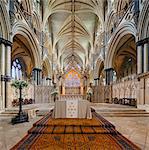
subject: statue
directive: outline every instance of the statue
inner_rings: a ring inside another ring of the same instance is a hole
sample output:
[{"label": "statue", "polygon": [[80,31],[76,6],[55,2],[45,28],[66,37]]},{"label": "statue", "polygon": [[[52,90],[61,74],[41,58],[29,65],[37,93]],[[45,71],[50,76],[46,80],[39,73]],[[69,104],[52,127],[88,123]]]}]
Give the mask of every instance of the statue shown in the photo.
[{"label": "statue", "polygon": [[87,101],[88,99],[91,103],[91,98],[93,94],[93,90],[91,86],[91,82],[90,85],[87,89]]},{"label": "statue", "polygon": [[57,98],[57,96],[59,92],[58,88],[56,87],[56,83],[54,83],[53,89],[51,93],[52,97],[53,95],[54,101],[54,103]]}]

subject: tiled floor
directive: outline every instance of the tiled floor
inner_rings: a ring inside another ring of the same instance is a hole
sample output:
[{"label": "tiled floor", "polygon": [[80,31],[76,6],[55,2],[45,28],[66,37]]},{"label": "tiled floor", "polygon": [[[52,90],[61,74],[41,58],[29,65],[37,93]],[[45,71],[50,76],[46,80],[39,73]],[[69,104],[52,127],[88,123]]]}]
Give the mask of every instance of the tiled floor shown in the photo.
[{"label": "tiled floor", "polygon": [[[116,126],[116,129],[126,137],[136,144],[144,150],[149,150],[149,117],[104,117]],[[0,118],[0,150],[8,150],[14,145],[27,134],[27,130],[31,128],[33,123],[42,117],[37,117],[35,118],[30,120],[30,122],[15,125],[11,125],[10,123],[10,119],[8,119]],[[100,104],[94,104],[95,107],[99,109],[102,107],[107,110],[112,108],[113,109],[117,108],[118,110],[120,107],[123,108],[122,106],[106,104],[98,105]]]}]

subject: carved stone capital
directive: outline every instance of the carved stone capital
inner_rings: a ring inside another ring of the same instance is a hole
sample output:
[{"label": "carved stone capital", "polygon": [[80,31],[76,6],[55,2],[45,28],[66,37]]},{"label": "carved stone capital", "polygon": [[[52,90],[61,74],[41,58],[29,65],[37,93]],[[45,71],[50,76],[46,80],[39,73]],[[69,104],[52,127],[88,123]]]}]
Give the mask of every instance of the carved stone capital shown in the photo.
[{"label": "carved stone capital", "polygon": [[5,39],[1,37],[0,38],[0,45],[2,42],[5,46],[9,46],[12,47],[12,42]]},{"label": "carved stone capital", "polygon": [[139,41],[135,44],[138,46],[144,45],[145,43],[149,43],[149,38],[145,38],[145,39]]},{"label": "carved stone capital", "polygon": [[10,82],[11,80],[11,76],[3,75],[1,75],[1,81]]}]

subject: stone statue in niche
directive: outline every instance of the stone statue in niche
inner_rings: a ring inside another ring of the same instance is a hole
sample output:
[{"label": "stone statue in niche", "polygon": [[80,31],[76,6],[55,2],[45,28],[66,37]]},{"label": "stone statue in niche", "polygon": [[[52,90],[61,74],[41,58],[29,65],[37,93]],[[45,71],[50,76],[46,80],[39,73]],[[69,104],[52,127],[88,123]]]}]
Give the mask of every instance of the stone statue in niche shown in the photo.
[{"label": "stone statue in niche", "polygon": [[51,95],[53,97],[54,103],[58,98],[59,91],[57,85],[56,87],[56,83],[55,82],[52,90]]},{"label": "stone statue in niche", "polygon": [[93,91],[91,83],[90,83],[89,87],[87,89],[87,101],[88,99],[91,103],[92,94],[93,96]]}]

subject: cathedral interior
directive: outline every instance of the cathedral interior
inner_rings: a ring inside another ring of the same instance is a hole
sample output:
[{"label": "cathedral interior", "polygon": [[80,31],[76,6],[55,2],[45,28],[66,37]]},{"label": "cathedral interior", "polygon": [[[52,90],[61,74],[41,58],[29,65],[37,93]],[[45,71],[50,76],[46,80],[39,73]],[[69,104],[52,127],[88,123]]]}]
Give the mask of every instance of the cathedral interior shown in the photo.
[{"label": "cathedral interior", "polygon": [[[0,0],[0,150],[32,149],[49,150],[69,149],[92,150],[111,150],[126,149],[135,150],[140,149],[145,150],[149,150],[149,0]],[[48,129],[44,126],[50,126]],[[101,122],[101,126],[97,123]],[[53,127],[53,131],[49,130]]]}]

